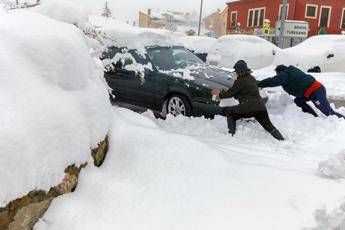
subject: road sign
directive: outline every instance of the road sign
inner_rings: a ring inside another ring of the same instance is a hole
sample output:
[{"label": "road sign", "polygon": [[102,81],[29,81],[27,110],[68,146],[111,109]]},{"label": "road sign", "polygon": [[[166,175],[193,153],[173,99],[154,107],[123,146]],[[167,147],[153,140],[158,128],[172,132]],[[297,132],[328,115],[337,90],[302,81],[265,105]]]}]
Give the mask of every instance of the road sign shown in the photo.
[{"label": "road sign", "polygon": [[[283,32],[283,36],[285,37],[289,37],[304,38],[308,37],[309,27],[309,23],[304,21],[299,21],[285,20],[285,27]],[[280,21],[278,21],[276,25],[276,34],[278,37],[280,30]]]},{"label": "road sign", "polygon": [[270,21],[268,20],[264,20],[263,27],[263,33],[265,36],[269,36],[270,34]]}]

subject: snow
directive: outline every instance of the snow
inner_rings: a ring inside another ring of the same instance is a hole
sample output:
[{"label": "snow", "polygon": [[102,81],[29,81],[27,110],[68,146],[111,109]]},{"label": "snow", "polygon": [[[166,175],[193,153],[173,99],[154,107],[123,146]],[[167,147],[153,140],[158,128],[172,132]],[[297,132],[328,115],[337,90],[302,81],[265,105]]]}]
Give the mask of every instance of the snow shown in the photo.
[{"label": "snow", "polygon": [[[323,72],[345,72],[344,61],[345,63],[345,36],[341,35],[320,35],[318,36],[314,36],[309,38],[305,41],[294,47],[285,49],[278,52],[274,63],[278,65],[283,63],[287,65],[295,65],[306,71],[312,67],[319,66]],[[327,58],[331,53],[335,57]]]},{"label": "snow", "polygon": [[345,228],[345,202],[343,202],[339,207],[335,209],[331,212],[328,212],[326,208],[319,209],[314,212],[314,216],[317,223],[317,226],[312,228],[306,228],[302,230],[344,230]]},{"label": "snow", "polygon": [[[156,120],[151,112],[139,114],[117,107],[111,109],[103,76],[103,64],[99,59],[91,56],[91,49],[110,44],[140,50],[153,45],[170,46],[183,44],[184,35],[164,30],[136,28],[115,19],[107,19],[96,16],[89,16],[90,22],[95,29],[100,43],[86,37],[74,24],[78,21],[85,22],[85,11],[72,15],[76,8],[63,1],[54,15],[52,4],[44,3],[38,13],[19,10],[9,14],[0,12],[0,106],[1,110],[0,153],[0,181],[7,186],[0,186],[0,207],[34,189],[48,189],[62,181],[65,167],[71,164],[80,164],[90,160],[90,148],[94,148],[107,134],[110,128],[110,149],[104,164],[100,169],[90,165],[81,172],[77,189],[74,193],[57,198],[36,226],[34,230],[141,229],[189,229],[292,230],[318,230],[343,229],[345,221],[344,201],[345,193],[345,157],[344,138],[345,121],[334,116],[326,117],[321,114],[316,118],[302,112],[293,102],[293,98],[279,89],[270,89],[266,91],[269,98],[267,105],[272,122],[282,133],[287,141],[279,142],[274,139],[255,122],[248,120],[238,122],[238,131],[234,137],[227,134],[226,118],[218,116],[214,119],[178,117],[168,116],[166,120]],[[234,35],[221,38],[217,43],[220,51],[233,50],[233,56],[223,57],[224,67],[232,67],[235,61],[245,58],[251,68],[258,69],[253,74],[259,79],[274,75],[271,54],[277,48],[253,36]],[[330,96],[336,98],[345,98],[345,73],[323,73],[312,75],[325,84]],[[197,38],[190,38],[201,51],[209,48]],[[192,69],[188,69],[175,76],[189,79]],[[127,67],[132,70],[143,72],[142,66],[134,64]],[[118,60],[133,59],[125,53],[114,58]],[[341,107],[338,112],[345,114],[345,108]]]},{"label": "snow", "polygon": [[199,36],[187,36],[181,38],[183,42],[184,47],[195,52],[196,53],[209,53],[210,51],[211,46],[218,40],[216,39],[211,37]]},{"label": "snow", "polygon": [[88,18],[89,16],[86,10],[81,5],[65,0],[45,0],[39,5],[33,8],[33,11],[40,13],[46,16],[56,20],[64,22],[69,24],[73,24],[82,29],[86,29],[89,28]]},{"label": "snow", "polygon": [[252,35],[228,35],[218,38],[217,42],[210,48],[210,52],[207,58],[207,62],[211,64],[217,65],[221,67],[233,68],[234,64],[239,60],[245,60],[248,64],[250,68],[254,69],[258,69],[272,64],[274,60],[276,54],[280,49],[271,43],[259,37]]},{"label": "snow", "polygon": [[[276,141],[256,123],[243,121],[238,123],[238,131],[234,138],[227,134],[225,117],[216,117],[213,121],[202,118],[170,117],[165,120],[155,120],[150,111],[141,115],[124,109],[114,107],[113,127],[110,137],[110,151],[104,165],[99,170],[91,166],[82,172],[76,192],[57,199],[34,229],[41,230],[68,229],[72,230],[87,229],[189,229],[232,229],[250,230],[254,229],[277,230],[298,230],[316,225],[313,215],[314,211],[324,207],[331,211],[337,209],[345,194],[345,181],[328,179],[321,176],[318,171],[319,162],[327,160],[329,156],[343,151],[345,120],[334,117],[322,117],[316,118],[301,112],[287,95],[279,93],[271,93],[268,106],[271,119],[287,139],[284,143]],[[338,112],[345,113],[345,107]]]},{"label": "snow", "polygon": [[345,150],[339,153],[340,154],[330,156],[328,160],[319,163],[319,171],[324,175],[327,177],[329,177],[335,179],[345,178]]},{"label": "snow", "polygon": [[90,158],[90,148],[96,147],[98,143],[104,139],[109,129],[111,120],[111,112],[107,89],[103,79],[103,72],[91,58],[84,34],[76,26],[56,21],[37,13],[24,10],[18,10],[7,14],[0,14],[0,108],[1,112],[0,151],[0,207],[4,206],[10,201],[20,197],[35,189],[47,190],[61,182],[64,176],[64,170],[68,165],[86,163]]},{"label": "snow", "polygon": [[102,19],[96,16],[92,16],[94,17],[90,17],[92,26],[95,26],[97,31],[103,39],[103,43],[109,47],[111,46],[120,47],[125,47],[129,49],[136,49],[141,53],[145,53],[145,47],[152,46],[179,46],[183,45],[180,41],[180,37],[186,36],[180,33],[176,33],[166,30],[161,29],[141,28],[131,26],[127,24],[111,18],[107,19]]}]

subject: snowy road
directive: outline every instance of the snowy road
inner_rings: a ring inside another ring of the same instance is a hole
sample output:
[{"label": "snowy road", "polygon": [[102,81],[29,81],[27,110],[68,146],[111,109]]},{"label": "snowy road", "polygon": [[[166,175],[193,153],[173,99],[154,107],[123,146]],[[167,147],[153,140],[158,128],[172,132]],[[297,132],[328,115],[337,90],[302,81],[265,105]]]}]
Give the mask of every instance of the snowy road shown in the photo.
[{"label": "snowy road", "polygon": [[[279,95],[272,96],[268,106],[273,123],[280,129],[287,140],[283,142],[276,141],[255,122],[239,122],[237,135],[233,138],[227,134],[226,123],[224,117],[216,117],[213,121],[201,118],[169,117],[165,120],[155,120],[151,111],[141,115],[122,108],[114,108],[114,118],[110,152],[104,165],[100,169],[89,168],[82,172],[79,185],[75,193],[62,197],[54,202],[42,220],[37,224],[35,229],[43,230],[58,229],[83,230],[87,229],[158,230],[164,229],[193,230],[225,229],[248,230],[298,230],[316,225],[313,214],[315,210],[325,207],[329,210],[337,208],[345,199],[345,181],[324,178],[318,170],[318,163],[345,149],[344,140],[345,121],[334,117],[323,117],[315,118],[302,113],[286,97]],[[345,112],[343,107],[340,112]]]}]

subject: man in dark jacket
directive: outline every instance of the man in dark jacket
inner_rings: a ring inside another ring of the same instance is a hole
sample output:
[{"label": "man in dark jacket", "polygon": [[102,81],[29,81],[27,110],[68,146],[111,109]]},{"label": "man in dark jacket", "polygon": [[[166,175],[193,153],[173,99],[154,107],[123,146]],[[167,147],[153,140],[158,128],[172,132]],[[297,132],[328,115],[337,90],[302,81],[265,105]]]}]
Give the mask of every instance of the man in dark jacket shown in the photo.
[{"label": "man in dark jacket", "polygon": [[212,95],[218,96],[222,99],[227,98],[231,98],[233,97],[239,101],[239,105],[230,107],[225,107],[223,110],[223,115],[227,117],[229,131],[233,136],[236,131],[236,121],[242,118],[249,118],[253,117],[260,123],[263,128],[267,131],[275,138],[279,140],[284,140],[284,139],[280,132],[274,127],[269,118],[266,107],[260,95],[256,80],[251,74],[251,70],[247,68],[247,64],[243,61],[240,61],[235,64],[234,69],[238,76],[232,88],[223,90],[216,89],[212,90]]},{"label": "man in dark jacket", "polygon": [[275,70],[277,75],[274,77],[265,79],[259,82],[258,85],[261,88],[282,86],[287,93],[296,97],[294,101],[297,106],[301,107],[303,112],[309,113],[317,117],[317,113],[306,102],[311,100],[316,107],[324,114],[327,116],[331,115],[335,115],[341,118],[345,118],[344,116],[334,111],[331,107],[327,99],[326,94],[326,90],[324,86],[313,77],[310,75],[305,73],[297,68],[293,66],[288,67],[283,65],[279,65]]}]

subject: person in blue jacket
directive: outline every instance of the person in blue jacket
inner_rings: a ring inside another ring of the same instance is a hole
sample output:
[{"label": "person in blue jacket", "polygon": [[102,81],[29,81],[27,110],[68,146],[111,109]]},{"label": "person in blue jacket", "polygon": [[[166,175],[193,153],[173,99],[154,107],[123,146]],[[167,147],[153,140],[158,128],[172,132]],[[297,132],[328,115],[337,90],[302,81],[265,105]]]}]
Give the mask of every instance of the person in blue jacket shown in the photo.
[{"label": "person in blue jacket", "polygon": [[336,112],[332,109],[326,96],[326,91],[325,87],[312,76],[305,73],[296,67],[292,66],[278,65],[275,70],[277,75],[275,77],[269,78],[263,80],[258,82],[258,87],[262,88],[282,86],[285,91],[289,94],[296,97],[294,100],[295,104],[301,108],[303,112],[310,113],[316,117],[318,116],[311,106],[306,103],[311,100],[315,106],[324,114],[327,116],[334,115],[338,116],[340,118],[345,118],[344,116]]}]

